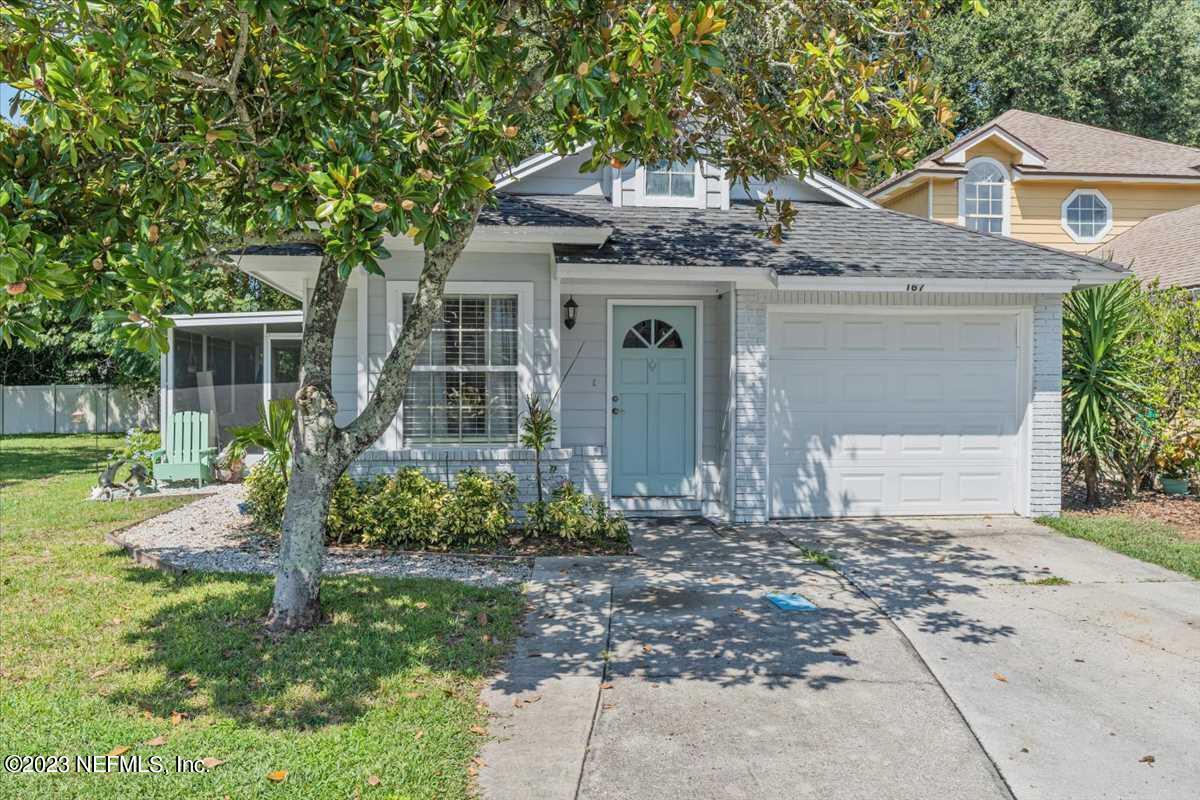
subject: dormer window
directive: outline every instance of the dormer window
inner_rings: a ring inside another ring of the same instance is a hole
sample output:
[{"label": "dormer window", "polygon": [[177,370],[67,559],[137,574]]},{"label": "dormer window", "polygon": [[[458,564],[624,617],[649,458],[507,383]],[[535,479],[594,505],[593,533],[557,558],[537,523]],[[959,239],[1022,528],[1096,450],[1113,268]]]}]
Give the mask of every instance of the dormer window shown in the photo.
[{"label": "dormer window", "polygon": [[693,159],[685,161],[662,161],[639,166],[636,182],[637,204],[647,206],[667,206],[703,208],[705,204],[705,185],[699,163]]},{"label": "dormer window", "polygon": [[696,180],[696,161],[690,160],[686,162],[662,161],[646,167],[646,197],[694,198],[695,194]]},{"label": "dormer window", "polygon": [[989,233],[1007,235],[1009,231],[1008,173],[1000,163],[990,158],[978,158],[971,161],[960,186],[960,212],[961,224],[971,230]]}]

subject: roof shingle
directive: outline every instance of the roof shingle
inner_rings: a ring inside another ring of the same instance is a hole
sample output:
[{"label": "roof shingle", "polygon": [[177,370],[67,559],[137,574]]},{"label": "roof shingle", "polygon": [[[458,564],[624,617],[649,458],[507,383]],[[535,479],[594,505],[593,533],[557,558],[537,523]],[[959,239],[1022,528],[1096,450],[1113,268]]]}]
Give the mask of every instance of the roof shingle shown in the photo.
[{"label": "roof shingle", "polygon": [[1092,251],[1093,255],[1109,259],[1130,268],[1139,279],[1148,282],[1158,279],[1163,286],[1200,287],[1200,204],[1150,217]]},{"label": "roof shingle", "polygon": [[603,246],[555,245],[556,259],[561,263],[687,266],[768,267],[782,275],[903,278],[914,277],[1080,280],[1111,278],[1118,266],[1004,237],[984,234],[883,209],[856,209],[833,204],[796,203],[797,218],[779,246],[756,235],[765,229],[753,203],[733,203],[729,210],[637,207],[614,207],[603,197],[538,195],[534,203],[593,219],[614,229]]},{"label": "roof shingle", "polygon": [[868,191],[866,196],[873,197],[917,174],[946,173],[954,177],[966,171],[960,164],[944,163],[943,158],[962,144],[965,138],[983,137],[987,130],[999,128],[1046,159],[1043,166],[1019,166],[1018,171],[1030,175],[1039,174],[1179,179],[1200,181],[1200,149],[1140,137],[1129,134],[1016,109],[1012,109],[922,159],[910,170],[891,176]]}]

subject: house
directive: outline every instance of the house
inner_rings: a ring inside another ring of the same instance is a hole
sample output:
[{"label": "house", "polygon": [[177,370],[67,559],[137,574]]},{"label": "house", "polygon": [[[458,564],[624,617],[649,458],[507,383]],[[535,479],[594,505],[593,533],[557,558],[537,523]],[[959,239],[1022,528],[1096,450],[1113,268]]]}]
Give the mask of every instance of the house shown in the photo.
[{"label": "house", "polygon": [[[466,466],[517,472],[528,495],[531,453],[516,446],[523,396],[556,394],[560,436],[546,456],[555,473],[633,515],[697,514],[745,523],[775,518],[931,514],[1056,514],[1060,505],[1061,298],[1067,291],[1120,279],[1120,268],[1094,259],[888,211],[822,175],[742,187],[705,163],[635,164],[580,173],[590,148],[528,159],[505,178],[450,277],[443,317],[411,377],[404,405],[390,430],[350,468],[357,477],[416,466],[445,477]],[[246,382],[250,397],[287,395],[300,325],[295,316],[248,316],[242,345],[213,344],[239,335],[235,319],[180,319],[171,353],[163,359],[163,414],[182,407],[181,384],[204,385],[205,402],[237,406],[225,382]],[[384,358],[398,334],[421,267],[421,251],[406,239],[388,239],[383,277],[354,274],[338,321],[333,369],[340,422],[348,422],[365,403]],[[304,298],[316,275],[320,254],[312,248],[282,245],[250,249],[240,259],[241,268],[296,298]],[[795,202],[796,220],[781,245],[763,239],[755,201],[769,192]]]},{"label": "house", "polygon": [[[1010,110],[917,163],[913,169],[892,177],[870,190],[866,195],[888,209],[1079,253],[1102,254],[1113,244],[1115,258],[1145,280],[1162,278],[1164,285],[1174,282],[1188,251],[1195,252],[1200,200],[1200,149],[1162,142],[1019,110]],[[1165,257],[1164,265],[1153,263]]]},{"label": "house", "polygon": [[1180,286],[1200,293],[1200,204],[1150,217],[1094,249],[1091,255],[1124,265],[1146,283],[1157,281],[1160,286]]}]

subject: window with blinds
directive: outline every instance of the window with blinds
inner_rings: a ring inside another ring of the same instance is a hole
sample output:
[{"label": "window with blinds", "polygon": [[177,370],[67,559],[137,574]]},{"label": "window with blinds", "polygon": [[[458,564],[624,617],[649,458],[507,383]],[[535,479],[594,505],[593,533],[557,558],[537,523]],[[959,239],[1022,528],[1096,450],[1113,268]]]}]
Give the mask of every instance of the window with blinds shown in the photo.
[{"label": "window with blinds", "polygon": [[[442,317],[434,326],[429,339],[410,376],[402,412],[404,446],[440,445],[512,444],[516,443],[519,405],[518,386],[519,333],[518,296],[509,294],[446,295]],[[404,318],[408,316],[414,295],[406,293],[402,297]]]}]

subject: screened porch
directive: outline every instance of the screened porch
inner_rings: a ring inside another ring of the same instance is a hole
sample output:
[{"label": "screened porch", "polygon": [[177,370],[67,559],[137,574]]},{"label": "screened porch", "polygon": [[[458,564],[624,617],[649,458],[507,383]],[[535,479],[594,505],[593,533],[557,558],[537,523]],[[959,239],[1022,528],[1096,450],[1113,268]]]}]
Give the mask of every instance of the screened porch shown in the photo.
[{"label": "screened porch", "polygon": [[162,427],[164,438],[169,438],[170,415],[179,411],[198,411],[209,415],[209,446],[220,449],[230,442],[233,428],[254,423],[258,419],[260,407],[265,401],[293,397],[298,387],[302,311],[175,315],[169,352],[162,359],[160,376]]}]

